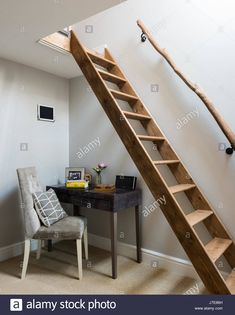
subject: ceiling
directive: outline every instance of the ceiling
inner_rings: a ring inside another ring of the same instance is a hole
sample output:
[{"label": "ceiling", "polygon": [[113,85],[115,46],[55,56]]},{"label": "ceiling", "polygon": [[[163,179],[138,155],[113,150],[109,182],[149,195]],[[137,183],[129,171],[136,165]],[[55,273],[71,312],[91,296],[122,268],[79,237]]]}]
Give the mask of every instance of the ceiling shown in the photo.
[{"label": "ceiling", "polygon": [[30,66],[62,77],[69,78],[75,77],[81,74],[79,68],[75,66],[75,62],[71,56],[65,55],[37,43],[38,40],[67,26],[72,25],[89,17],[107,9],[121,2],[120,0],[101,0],[97,1],[91,0],[20,0],[0,0],[0,57]]}]

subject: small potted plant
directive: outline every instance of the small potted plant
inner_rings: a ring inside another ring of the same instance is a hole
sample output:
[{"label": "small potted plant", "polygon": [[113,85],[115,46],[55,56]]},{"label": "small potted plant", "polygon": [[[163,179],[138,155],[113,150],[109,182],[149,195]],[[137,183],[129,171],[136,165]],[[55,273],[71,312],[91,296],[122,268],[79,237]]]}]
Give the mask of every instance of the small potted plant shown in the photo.
[{"label": "small potted plant", "polygon": [[97,174],[96,179],[96,185],[98,185],[102,184],[102,176],[101,174],[103,170],[107,168],[107,165],[104,163],[100,163],[95,167],[93,169],[96,173]]}]

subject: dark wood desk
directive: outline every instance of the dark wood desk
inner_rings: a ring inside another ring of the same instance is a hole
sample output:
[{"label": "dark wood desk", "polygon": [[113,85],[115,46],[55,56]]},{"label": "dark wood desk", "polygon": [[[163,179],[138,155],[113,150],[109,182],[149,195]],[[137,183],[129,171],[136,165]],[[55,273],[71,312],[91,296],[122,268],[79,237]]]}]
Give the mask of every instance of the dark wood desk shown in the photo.
[{"label": "dark wood desk", "polygon": [[47,190],[51,188],[54,190],[60,202],[73,204],[74,210],[74,215],[78,217],[81,207],[85,208],[102,210],[106,211],[110,213],[110,222],[111,242],[112,264],[112,278],[115,279],[117,278],[117,212],[123,209],[135,208],[136,241],[137,251],[137,262],[141,263],[142,259],[141,250],[141,208],[140,206],[142,201],[141,194],[140,190],[129,191],[123,190],[118,190],[114,193],[95,192],[91,189],[86,190],[80,189],[75,189],[67,188],[63,185],[57,185],[53,186],[47,186]]}]

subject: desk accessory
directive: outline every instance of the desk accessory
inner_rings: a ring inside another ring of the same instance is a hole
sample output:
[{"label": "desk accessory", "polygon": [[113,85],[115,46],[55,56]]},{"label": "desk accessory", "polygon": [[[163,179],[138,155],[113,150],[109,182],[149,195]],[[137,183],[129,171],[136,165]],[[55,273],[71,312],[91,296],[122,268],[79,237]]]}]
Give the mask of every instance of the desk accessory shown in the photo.
[{"label": "desk accessory", "polygon": [[84,180],[72,181],[68,180],[66,183],[66,187],[69,188],[81,188],[83,189],[88,188],[88,182]]},{"label": "desk accessory", "polygon": [[81,188],[83,189],[88,188],[88,183],[85,179],[84,181],[85,175],[85,168],[79,167],[67,167],[65,170],[65,178],[66,184],[65,184],[67,188]]},{"label": "desk accessory", "polygon": [[85,172],[85,168],[83,167],[68,167],[66,168],[65,169],[65,177],[66,181],[68,180],[72,181],[71,180],[75,181],[80,180],[84,180]]},{"label": "desk accessory", "polygon": [[102,172],[106,167],[107,169],[107,165],[104,163],[100,163],[95,167],[92,169],[97,173],[96,180],[96,185],[98,185],[102,183],[101,171]]},{"label": "desk accessory", "polygon": [[115,184],[116,188],[120,189],[131,190],[135,190],[136,186],[137,177],[131,176],[129,176],[117,175]]},{"label": "desk accessory", "polygon": [[100,185],[96,185],[96,188],[95,186],[94,191],[99,192],[115,192],[116,190],[115,185],[111,184],[98,184]]}]

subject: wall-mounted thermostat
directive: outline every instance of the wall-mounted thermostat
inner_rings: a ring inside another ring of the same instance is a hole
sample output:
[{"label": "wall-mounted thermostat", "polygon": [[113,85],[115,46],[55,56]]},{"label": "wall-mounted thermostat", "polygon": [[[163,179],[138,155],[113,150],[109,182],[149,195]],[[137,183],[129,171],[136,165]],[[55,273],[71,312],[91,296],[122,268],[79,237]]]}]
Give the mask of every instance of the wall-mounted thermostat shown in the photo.
[{"label": "wall-mounted thermostat", "polygon": [[37,116],[38,120],[44,121],[48,121],[53,122],[55,121],[55,111],[54,107],[49,106],[40,104],[38,104],[37,111]]}]

